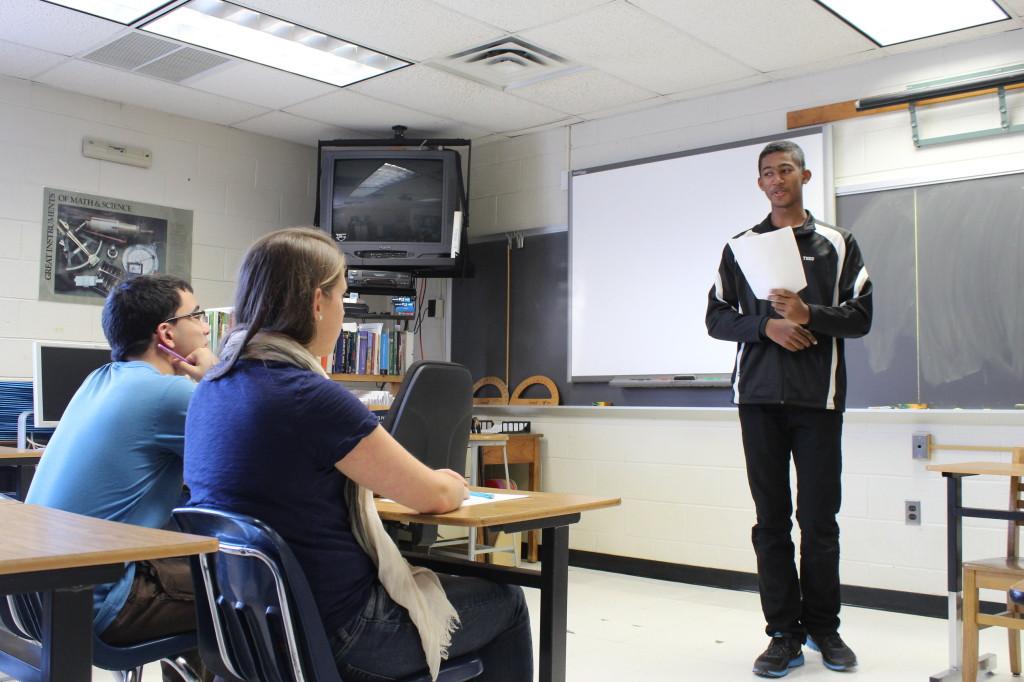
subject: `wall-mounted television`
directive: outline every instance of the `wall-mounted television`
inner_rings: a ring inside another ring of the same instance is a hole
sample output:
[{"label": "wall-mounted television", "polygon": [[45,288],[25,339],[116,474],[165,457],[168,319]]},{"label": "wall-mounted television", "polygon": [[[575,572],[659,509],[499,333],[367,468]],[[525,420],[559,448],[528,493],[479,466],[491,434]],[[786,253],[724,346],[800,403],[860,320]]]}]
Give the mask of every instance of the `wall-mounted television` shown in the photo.
[{"label": "wall-mounted television", "polygon": [[322,146],[320,150],[319,225],[345,253],[349,267],[405,271],[421,274],[457,269],[462,240],[463,197],[460,155],[453,149],[399,150],[380,148],[340,149]]},{"label": "wall-mounted television", "polygon": [[112,361],[110,347],[98,344],[81,344],[34,341],[33,346],[33,403],[34,423],[37,428],[56,426],[73,396],[86,378],[96,369]]}]

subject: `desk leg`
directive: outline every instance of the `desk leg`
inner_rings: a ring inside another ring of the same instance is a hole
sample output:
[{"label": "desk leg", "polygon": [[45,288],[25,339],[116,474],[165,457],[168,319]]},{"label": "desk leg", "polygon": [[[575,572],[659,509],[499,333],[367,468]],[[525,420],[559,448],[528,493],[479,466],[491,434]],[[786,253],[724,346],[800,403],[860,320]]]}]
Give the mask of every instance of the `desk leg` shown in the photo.
[{"label": "desk leg", "polygon": [[[536,491],[541,491],[540,474],[540,456],[538,439],[534,438],[534,451],[532,461],[528,464],[529,486],[529,490]],[[535,563],[538,559],[538,531],[533,530],[528,532],[528,560]]]},{"label": "desk leg", "polygon": [[16,468],[16,496],[21,501],[25,500],[35,472],[35,466],[31,465],[23,465]]},{"label": "desk leg", "polygon": [[564,682],[566,673],[568,537],[569,531],[568,525],[543,529],[541,552],[541,612],[539,678],[539,682]]},{"label": "desk leg", "polygon": [[42,657],[41,664],[43,680],[58,682],[89,682],[92,678],[92,619],[93,595],[91,586],[58,589],[44,593],[42,632]]},{"label": "desk leg", "polygon": [[949,642],[949,661],[951,670],[960,670],[962,662],[962,627],[963,623],[962,602],[962,477],[950,476],[947,480],[947,571]]}]

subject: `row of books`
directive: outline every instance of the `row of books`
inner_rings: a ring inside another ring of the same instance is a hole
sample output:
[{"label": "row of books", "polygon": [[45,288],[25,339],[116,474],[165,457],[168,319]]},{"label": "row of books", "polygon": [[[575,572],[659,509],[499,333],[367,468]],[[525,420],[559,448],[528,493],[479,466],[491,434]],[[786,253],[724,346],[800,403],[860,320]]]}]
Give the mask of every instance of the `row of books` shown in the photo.
[{"label": "row of books", "polygon": [[334,352],[328,363],[331,373],[379,375],[402,375],[414,360],[414,332],[384,329],[383,323],[345,323]]},{"label": "row of books", "polygon": [[210,327],[209,346],[215,353],[219,352],[221,343],[229,330],[231,324],[232,308],[206,309],[208,323]]}]

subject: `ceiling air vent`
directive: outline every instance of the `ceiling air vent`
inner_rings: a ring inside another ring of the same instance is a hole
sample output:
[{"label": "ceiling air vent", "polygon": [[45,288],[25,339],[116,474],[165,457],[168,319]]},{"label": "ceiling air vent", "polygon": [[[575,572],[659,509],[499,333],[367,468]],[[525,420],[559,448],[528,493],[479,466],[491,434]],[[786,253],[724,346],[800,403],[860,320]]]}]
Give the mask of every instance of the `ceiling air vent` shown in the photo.
[{"label": "ceiling air vent", "polygon": [[138,32],[131,32],[83,56],[86,60],[178,83],[215,68],[230,61],[227,57],[189,47],[167,39],[157,38]]},{"label": "ceiling air vent", "polygon": [[138,68],[138,72],[174,82],[180,82],[230,61],[227,57],[222,56],[189,47],[182,48],[164,57]]},{"label": "ceiling air vent", "polygon": [[583,68],[572,64],[565,58],[517,38],[512,37],[496,41],[457,53],[441,61],[445,67],[477,81],[507,89],[512,89],[575,72]]}]

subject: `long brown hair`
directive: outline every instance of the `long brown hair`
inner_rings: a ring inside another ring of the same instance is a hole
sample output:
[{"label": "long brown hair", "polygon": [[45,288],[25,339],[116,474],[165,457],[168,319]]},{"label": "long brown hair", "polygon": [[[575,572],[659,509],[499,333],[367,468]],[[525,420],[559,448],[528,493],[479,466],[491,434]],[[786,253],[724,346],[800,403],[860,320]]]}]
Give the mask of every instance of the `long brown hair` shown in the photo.
[{"label": "long brown hair", "polygon": [[245,254],[239,272],[235,300],[232,336],[238,332],[245,335],[236,352],[222,358],[222,364],[210,373],[213,380],[229,372],[253,336],[259,332],[270,332],[285,335],[304,346],[313,340],[316,330],[312,302],[317,288],[329,294],[336,285],[344,280],[345,266],[344,256],[323,232],[307,227],[289,227],[268,234],[256,241]]}]

